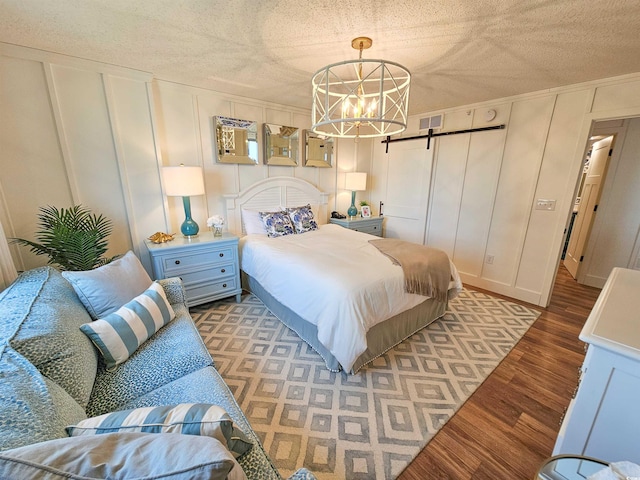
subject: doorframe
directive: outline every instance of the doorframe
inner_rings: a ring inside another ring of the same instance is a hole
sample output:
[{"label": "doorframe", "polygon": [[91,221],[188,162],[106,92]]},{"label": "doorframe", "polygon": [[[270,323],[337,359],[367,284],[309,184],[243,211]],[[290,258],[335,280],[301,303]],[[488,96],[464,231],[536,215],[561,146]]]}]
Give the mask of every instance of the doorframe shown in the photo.
[{"label": "doorframe", "polygon": [[549,305],[557,273],[561,260],[561,256],[564,242],[565,232],[569,224],[584,160],[585,150],[589,140],[591,130],[595,122],[601,121],[623,119],[640,116],[640,104],[638,106],[599,111],[594,113],[588,113],[584,115],[580,132],[576,148],[569,178],[565,190],[565,195],[561,202],[565,216],[565,222],[559,222],[553,235],[553,242],[556,246],[556,257],[555,262],[549,262],[549,268],[546,273],[541,292],[539,305],[547,307]]},{"label": "doorframe", "polygon": [[[607,171],[598,206],[598,213],[602,215],[606,214],[612,191],[617,169],[618,169],[628,127],[628,122],[619,127],[597,129],[597,124],[594,125],[593,135],[613,135],[612,154],[608,161]],[[589,285],[585,281],[593,260],[596,241],[602,229],[602,223],[598,221],[597,216],[588,235],[583,251],[584,259],[583,264],[578,268],[577,282],[584,285]]]}]

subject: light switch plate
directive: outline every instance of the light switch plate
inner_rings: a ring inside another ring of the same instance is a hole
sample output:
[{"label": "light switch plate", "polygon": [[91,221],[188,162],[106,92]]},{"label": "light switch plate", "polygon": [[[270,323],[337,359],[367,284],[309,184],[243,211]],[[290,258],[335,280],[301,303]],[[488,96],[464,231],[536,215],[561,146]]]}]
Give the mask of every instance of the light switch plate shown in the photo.
[{"label": "light switch plate", "polygon": [[538,210],[546,210],[551,211],[555,210],[556,200],[542,199],[537,199],[535,209]]}]

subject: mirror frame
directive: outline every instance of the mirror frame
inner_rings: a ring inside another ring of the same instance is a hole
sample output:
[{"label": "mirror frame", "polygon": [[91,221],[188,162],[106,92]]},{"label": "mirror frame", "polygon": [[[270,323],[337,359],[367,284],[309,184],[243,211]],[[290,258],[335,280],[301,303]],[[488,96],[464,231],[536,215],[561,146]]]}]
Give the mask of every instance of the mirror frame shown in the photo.
[{"label": "mirror frame", "polygon": [[[216,158],[216,163],[231,164],[242,164],[257,165],[259,161],[258,132],[258,126],[257,122],[232,118],[224,116],[214,116],[214,131]],[[236,153],[237,148],[233,149],[225,149],[223,135],[225,131],[233,131],[234,138],[241,135],[245,138],[241,141],[245,148]]]},{"label": "mirror frame", "polygon": [[264,164],[272,166],[298,166],[298,161],[300,137],[299,128],[275,124],[263,123],[264,141]]},{"label": "mirror frame", "polygon": [[[304,136],[305,140],[303,152],[304,152],[304,167],[331,168],[335,146],[334,138],[323,134],[319,134],[311,130],[304,130]],[[313,146],[309,144],[315,143],[314,140],[319,140],[320,144],[317,149],[322,149],[322,155],[314,155]]]}]

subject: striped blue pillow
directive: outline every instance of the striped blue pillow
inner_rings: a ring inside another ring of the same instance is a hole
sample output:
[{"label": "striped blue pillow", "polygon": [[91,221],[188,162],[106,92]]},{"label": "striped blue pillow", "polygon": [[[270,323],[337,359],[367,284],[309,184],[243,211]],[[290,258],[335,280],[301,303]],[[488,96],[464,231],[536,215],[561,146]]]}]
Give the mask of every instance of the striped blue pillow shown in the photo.
[{"label": "striped blue pillow", "polygon": [[114,312],[96,321],[81,325],[80,330],[87,335],[99,350],[104,358],[108,369],[113,369],[132,355],[144,342],[175,317],[173,309],[169,303],[162,286],[154,282],[147,290]]},{"label": "striped blue pillow", "polygon": [[215,405],[186,403],[170,406],[146,407],[110,413],[83,420],[76,425],[66,427],[67,434],[72,437],[77,436],[103,434],[117,432],[169,433],[176,433],[214,437],[230,450],[236,458],[249,450],[253,446],[248,437],[234,423],[224,409]]}]

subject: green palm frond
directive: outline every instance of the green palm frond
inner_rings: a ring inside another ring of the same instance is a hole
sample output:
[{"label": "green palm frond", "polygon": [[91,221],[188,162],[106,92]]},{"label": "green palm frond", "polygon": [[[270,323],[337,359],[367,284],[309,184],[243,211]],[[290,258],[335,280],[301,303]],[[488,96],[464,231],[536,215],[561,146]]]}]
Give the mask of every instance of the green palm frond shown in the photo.
[{"label": "green palm frond", "polygon": [[108,249],[108,237],[112,231],[112,221],[102,215],[93,214],[89,209],[80,205],[76,205],[67,209],[50,206],[42,207],[38,216],[40,229],[35,234],[37,242],[15,237],[11,242],[29,247],[31,252],[37,255],[45,255],[49,257],[48,263],[57,266],[62,270],[90,270],[108,263],[118,257],[108,258],[104,257]]}]

